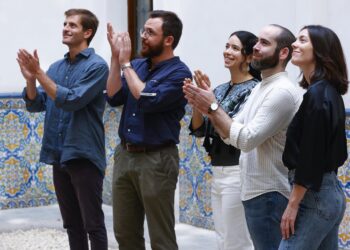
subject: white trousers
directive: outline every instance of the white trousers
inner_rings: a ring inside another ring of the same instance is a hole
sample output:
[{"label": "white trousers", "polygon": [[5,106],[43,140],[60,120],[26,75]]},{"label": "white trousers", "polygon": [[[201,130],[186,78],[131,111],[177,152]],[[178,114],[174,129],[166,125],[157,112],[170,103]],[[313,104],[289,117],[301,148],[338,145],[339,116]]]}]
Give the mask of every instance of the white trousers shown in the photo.
[{"label": "white trousers", "polygon": [[242,202],[240,198],[241,183],[240,180],[240,167],[238,166],[233,166],[217,167],[219,166],[212,167],[213,177],[212,181],[211,198],[213,213],[214,224],[217,238],[218,248],[220,250],[254,250],[253,245],[248,231]]}]

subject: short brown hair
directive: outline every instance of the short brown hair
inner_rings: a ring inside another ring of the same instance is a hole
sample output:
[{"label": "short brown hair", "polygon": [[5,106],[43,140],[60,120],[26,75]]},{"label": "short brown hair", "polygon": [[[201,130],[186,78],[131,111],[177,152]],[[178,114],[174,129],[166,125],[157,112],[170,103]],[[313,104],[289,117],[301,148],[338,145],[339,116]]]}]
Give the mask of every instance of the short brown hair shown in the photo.
[{"label": "short brown hair", "polygon": [[172,46],[174,50],[177,46],[181,37],[182,33],[182,29],[183,27],[182,22],[180,19],[174,12],[161,10],[155,10],[151,12],[150,11],[149,18],[161,18],[163,22],[162,28],[164,37],[169,36],[173,36],[174,40]]},{"label": "short brown hair", "polygon": [[67,17],[75,15],[79,15],[80,17],[82,26],[84,31],[90,29],[92,30],[92,34],[87,40],[88,45],[89,45],[95,34],[97,30],[99,22],[97,17],[90,11],[86,9],[70,9],[64,12],[65,16]]}]

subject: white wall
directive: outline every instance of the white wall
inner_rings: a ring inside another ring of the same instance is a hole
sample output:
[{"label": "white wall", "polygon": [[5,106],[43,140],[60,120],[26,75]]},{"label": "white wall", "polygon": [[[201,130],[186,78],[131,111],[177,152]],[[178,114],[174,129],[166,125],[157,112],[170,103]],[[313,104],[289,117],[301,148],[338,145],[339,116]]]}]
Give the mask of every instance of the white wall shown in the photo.
[{"label": "white wall", "polygon": [[[282,24],[296,34],[304,24],[321,24],[332,28],[341,39],[347,60],[350,64],[350,33],[347,26],[350,22],[350,18],[347,13],[350,8],[350,0],[252,0],[248,1],[236,0],[153,0],[154,9],[163,9],[175,11],[180,17],[184,24],[183,36],[176,52],[192,69],[201,69],[209,75],[214,85],[219,84],[229,79],[229,74],[223,66],[222,53],[229,34],[237,30],[248,30],[257,34],[264,25],[272,23]],[[110,21],[120,30],[127,30],[127,0],[0,0],[0,26],[2,30],[0,40],[1,55],[0,66],[0,93],[21,91],[24,84],[15,59],[18,48],[25,48],[31,50],[37,48],[40,56],[42,66],[45,70],[52,62],[62,57],[67,50],[65,45],[61,43],[62,24],[64,20],[64,10],[71,8],[88,8],[96,14],[100,21],[100,27],[91,45],[101,55],[109,62],[110,53],[106,37],[106,23]],[[287,69],[292,80],[296,82],[299,72],[296,67],[289,65]],[[347,107],[350,108],[350,96],[348,93],[345,97]]]},{"label": "white wall", "polygon": [[1,29],[0,46],[1,50],[0,71],[0,93],[9,92],[20,92],[24,86],[24,80],[21,75],[16,60],[16,54],[19,48],[24,48],[30,51],[38,49],[40,61],[42,68],[46,70],[50,64],[59,59],[67,52],[67,47],[61,43],[62,37],[62,29],[65,16],[64,13],[68,8],[85,8],[91,10],[98,17],[100,24],[97,32],[91,44],[100,55],[109,63],[110,53],[109,46],[106,37],[106,23],[111,22],[121,30],[127,30],[127,0],[28,0],[0,0],[0,25]]},{"label": "white wall", "polygon": [[[219,84],[229,80],[229,73],[223,66],[223,58],[222,54],[224,47],[229,35],[236,30],[247,30],[257,34],[262,27],[268,24],[273,23],[279,24],[288,28],[295,34],[305,25],[310,24],[320,24],[331,28],[337,33],[342,43],[347,59],[349,69],[350,63],[350,33],[348,27],[350,20],[348,13],[350,9],[350,1],[346,0],[254,0],[247,1],[237,0],[178,0],[174,1],[162,0],[153,0],[154,4],[154,9],[162,9],[171,10],[177,13],[182,20],[184,25],[183,36],[177,49],[176,53],[190,66],[191,70],[197,69],[201,69],[209,75],[213,84]],[[298,68],[290,64],[287,68],[290,78],[297,83],[299,72]],[[350,93],[344,97],[347,108],[350,108]]]}]

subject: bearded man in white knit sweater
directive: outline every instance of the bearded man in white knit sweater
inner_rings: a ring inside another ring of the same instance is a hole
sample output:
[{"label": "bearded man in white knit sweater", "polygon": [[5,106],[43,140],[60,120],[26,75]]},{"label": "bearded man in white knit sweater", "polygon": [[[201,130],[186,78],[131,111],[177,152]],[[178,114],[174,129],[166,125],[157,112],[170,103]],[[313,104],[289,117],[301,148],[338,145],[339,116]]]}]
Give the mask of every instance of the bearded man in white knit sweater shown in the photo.
[{"label": "bearded man in white knit sweater", "polygon": [[252,66],[262,72],[262,82],[255,87],[242,110],[235,118],[230,118],[218,104],[212,92],[204,82],[198,86],[186,84],[183,89],[189,103],[209,118],[217,131],[226,143],[241,149],[240,161],[242,182],[241,198],[244,206],[248,228],[256,250],[268,250],[277,249],[282,238],[280,224],[283,213],[287,205],[290,192],[290,186],[288,182],[288,169],[283,165],[282,156],[286,138],[286,131],[289,124],[300,104],[301,98],[295,85],[289,80],[285,71],[286,66],[291,57],[292,51],[291,45],[295,40],[294,35],[287,29],[279,25],[272,24],[265,27],[260,32],[258,41],[254,48]]}]

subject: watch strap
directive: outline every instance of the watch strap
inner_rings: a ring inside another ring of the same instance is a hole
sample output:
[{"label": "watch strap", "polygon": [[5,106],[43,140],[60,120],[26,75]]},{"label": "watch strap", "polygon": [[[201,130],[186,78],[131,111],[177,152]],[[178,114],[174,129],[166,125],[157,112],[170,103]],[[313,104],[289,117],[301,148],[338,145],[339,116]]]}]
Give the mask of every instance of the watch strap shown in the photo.
[{"label": "watch strap", "polygon": [[132,66],[130,62],[126,63],[121,65],[121,70],[123,71],[127,68],[132,68]]}]

